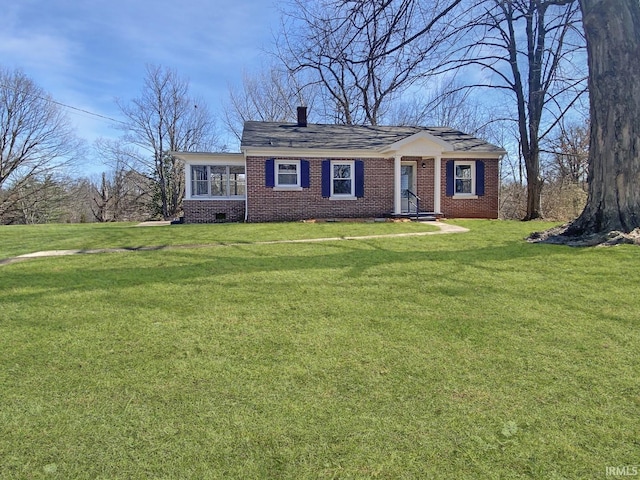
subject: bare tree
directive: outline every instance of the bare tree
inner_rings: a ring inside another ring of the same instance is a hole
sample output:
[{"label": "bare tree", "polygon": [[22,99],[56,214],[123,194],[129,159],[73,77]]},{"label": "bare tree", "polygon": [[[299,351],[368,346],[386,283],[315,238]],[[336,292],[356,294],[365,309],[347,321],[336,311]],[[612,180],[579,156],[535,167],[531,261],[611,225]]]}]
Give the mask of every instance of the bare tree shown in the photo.
[{"label": "bare tree", "polygon": [[155,179],[153,175],[146,175],[131,167],[139,164],[139,156],[137,148],[120,140],[101,139],[97,140],[94,147],[102,158],[107,170],[101,173],[98,178],[91,179],[92,191],[90,203],[92,213],[95,219],[100,222],[134,220],[142,220],[152,217],[157,206],[154,205]]},{"label": "bare tree", "polygon": [[101,173],[98,179],[91,181],[91,192],[89,203],[91,213],[95,221],[101,222],[124,221],[139,221],[149,218],[152,212],[150,206],[152,198],[149,192],[148,179],[144,176],[132,170],[119,169]]},{"label": "bare tree", "polygon": [[585,45],[579,27],[580,17],[577,0],[487,0],[480,3],[477,10],[478,16],[467,28],[467,44],[459,51],[460,55],[448,61],[444,67],[468,72],[473,77],[472,71],[468,67],[480,67],[487,77],[468,85],[476,87],[489,87],[496,93],[505,92],[512,97],[517,116],[515,120],[518,126],[520,153],[524,161],[527,186],[527,206],[524,221],[542,217],[540,198],[543,185],[540,163],[541,144],[563,117],[586,91],[586,75],[581,68],[580,57]]},{"label": "bare tree", "polygon": [[315,88],[299,74],[295,75],[285,68],[272,65],[252,74],[245,72],[243,76],[242,88],[229,88],[229,97],[224,106],[224,120],[227,128],[238,141],[241,139],[244,122],[250,120],[270,122],[275,121],[292,121],[296,119],[296,106],[307,106],[313,112]]},{"label": "bare tree", "polygon": [[559,126],[559,131],[555,138],[550,140],[549,144],[551,156],[550,164],[546,167],[552,180],[560,181],[562,183],[570,183],[587,189],[588,156],[589,152],[589,126],[588,122],[584,124],[562,122]]},{"label": "bare tree", "polygon": [[294,73],[304,69],[313,72],[326,97],[327,110],[333,111],[333,123],[377,125],[387,114],[392,102],[400,97],[402,93],[430,70],[430,65],[436,61],[439,47],[449,41],[456,31],[449,22],[443,21],[462,0],[435,0],[425,9],[418,0],[375,0],[366,2],[339,0],[291,0],[283,22],[283,37],[278,55]]},{"label": "bare tree", "polygon": [[113,203],[114,195],[111,189],[111,186],[107,179],[106,171],[100,175],[100,181],[98,185],[93,185],[93,194],[90,200],[90,208],[94,218],[98,222],[106,222],[110,220],[109,211],[110,204]]},{"label": "bare tree", "polygon": [[392,106],[385,120],[392,125],[418,125],[447,126],[480,137],[493,140],[494,132],[501,128],[494,128],[494,124],[500,123],[501,119],[496,117],[494,112],[472,95],[472,91],[461,87],[461,85],[454,77],[443,82],[430,80],[425,87],[405,95]]},{"label": "bare tree", "polygon": [[[354,60],[354,64],[363,65],[369,60],[379,61],[384,58],[394,58],[410,46],[415,57],[429,58],[431,68],[426,68],[424,63],[418,64],[412,74],[457,72],[459,78],[467,78],[468,83],[460,88],[489,87],[493,93],[506,92],[514,97],[511,110],[518,112],[515,120],[518,126],[520,153],[523,157],[527,180],[527,209],[525,220],[541,217],[540,196],[543,181],[540,172],[540,143],[586,90],[585,74],[580,67],[581,52],[584,48],[584,40],[578,27],[580,18],[577,0],[471,0],[464,2],[452,2],[426,6],[421,2],[413,0],[383,0],[371,2],[355,2],[341,0],[340,4],[362,12],[375,12],[363,15],[362,24],[377,26],[373,44],[376,48],[367,52],[366,60]],[[396,13],[402,16],[411,15],[413,24],[404,19],[397,24],[380,22],[379,18],[396,18]],[[423,22],[424,28],[415,27],[415,21]],[[452,49],[441,48],[450,45]]]},{"label": "bare tree", "polygon": [[90,208],[93,191],[92,185],[88,178],[84,177],[78,178],[68,178],[64,183],[66,194],[66,212],[62,221],[70,223],[85,223],[93,221],[93,216]]},{"label": "bare tree", "polygon": [[[5,213],[18,206],[16,202],[26,206],[29,202],[25,196],[36,195],[44,181],[74,164],[82,150],[82,143],[75,135],[67,118],[59,106],[39,87],[21,71],[11,71],[0,67],[0,218],[4,217]],[[9,190],[15,194],[8,195]]]},{"label": "bare tree", "polygon": [[125,133],[124,140],[137,149],[131,167],[142,169],[154,180],[159,213],[166,219],[172,218],[179,212],[184,194],[184,179],[182,162],[169,152],[184,151],[211,150],[215,144],[214,123],[205,102],[189,97],[189,82],[183,79],[173,70],[157,66],[148,66],[141,96],[128,103],[117,102],[126,120],[120,127]]},{"label": "bare tree", "polygon": [[2,221],[6,224],[36,224],[58,222],[62,220],[65,215],[68,202],[68,194],[64,180],[69,180],[57,178],[50,174],[39,176],[32,176],[9,189],[6,194],[10,207],[3,212]]}]

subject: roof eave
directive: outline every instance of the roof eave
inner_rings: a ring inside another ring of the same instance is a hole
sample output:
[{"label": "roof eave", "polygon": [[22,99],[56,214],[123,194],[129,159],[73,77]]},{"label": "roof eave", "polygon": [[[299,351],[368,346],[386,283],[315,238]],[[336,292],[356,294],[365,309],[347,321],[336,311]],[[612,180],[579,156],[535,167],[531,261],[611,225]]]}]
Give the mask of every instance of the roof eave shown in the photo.
[{"label": "roof eave", "polygon": [[244,160],[244,153],[213,152],[187,152],[171,151],[169,154],[183,161],[191,163],[195,161],[225,160]]},{"label": "roof eave", "polygon": [[373,150],[361,149],[355,149],[351,150],[339,149],[298,148],[284,147],[242,147],[241,150],[245,156],[268,157],[308,157],[315,158],[319,157],[336,158],[390,158],[398,155],[403,156],[420,156],[426,158],[431,157],[454,158],[501,159],[507,152],[503,150],[477,151],[462,150],[440,151],[430,151],[420,155],[405,154],[401,151],[389,149],[388,147]]},{"label": "roof eave", "polygon": [[313,148],[279,147],[252,147],[246,146],[240,148],[245,156],[277,157],[279,156],[286,157],[291,157],[295,156],[306,157],[337,157],[342,158],[346,157],[355,158],[385,158],[385,155],[377,150],[369,149],[335,149]]}]

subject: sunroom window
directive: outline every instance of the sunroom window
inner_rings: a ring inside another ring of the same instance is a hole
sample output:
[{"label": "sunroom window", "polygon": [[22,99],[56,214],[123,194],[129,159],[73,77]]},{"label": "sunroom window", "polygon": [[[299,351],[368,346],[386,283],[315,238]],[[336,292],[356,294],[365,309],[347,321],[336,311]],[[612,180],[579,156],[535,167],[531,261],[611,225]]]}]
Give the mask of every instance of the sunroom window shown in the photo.
[{"label": "sunroom window", "polygon": [[209,171],[207,166],[192,166],[191,172],[192,184],[192,195],[196,196],[209,195],[209,188],[208,183],[209,175]]},{"label": "sunroom window", "polygon": [[210,192],[211,196],[228,196],[228,173],[227,171],[228,167],[224,166],[211,166],[210,169],[211,191]]},{"label": "sunroom window", "polygon": [[234,196],[244,196],[246,192],[245,170],[243,166],[228,166],[229,174],[229,195]]},{"label": "sunroom window", "polygon": [[244,166],[227,165],[192,165],[191,170],[191,196],[196,197],[223,198],[239,196],[244,196],[246,187],[246,179]]}]

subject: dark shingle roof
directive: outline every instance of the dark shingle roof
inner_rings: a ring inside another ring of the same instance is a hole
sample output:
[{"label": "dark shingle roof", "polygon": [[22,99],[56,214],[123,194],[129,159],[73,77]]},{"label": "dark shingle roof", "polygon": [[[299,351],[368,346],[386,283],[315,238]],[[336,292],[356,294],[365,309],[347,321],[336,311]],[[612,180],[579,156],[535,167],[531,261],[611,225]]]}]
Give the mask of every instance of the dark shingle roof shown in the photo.
[{"label": "dark shingle roof", "polygon": [[368,126],[313,124],[303,127],[289,123],[247,121],[244,125],[241,147],[266,148],[334,149],[367,150],[378,150],[418,133],[425,132],[453,146],[454,151],[482,152],[501,153],[503,149],[485,141],[459,131],[446,127],[380,126]]}]

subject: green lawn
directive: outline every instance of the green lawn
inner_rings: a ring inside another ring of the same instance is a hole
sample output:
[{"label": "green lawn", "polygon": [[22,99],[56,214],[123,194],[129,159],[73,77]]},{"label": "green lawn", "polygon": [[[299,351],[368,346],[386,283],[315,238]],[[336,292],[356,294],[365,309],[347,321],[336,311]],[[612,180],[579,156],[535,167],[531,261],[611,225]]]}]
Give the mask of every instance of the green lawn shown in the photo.
[{"label": "green lawn", "polygon": [[37,250],[193,244],[207,247],[34,259],[0,266],[0,479],[298,478],[538,478],[606,478],[606,467],[640,464],[640,249],[633,246],[582,249],[525,243],[522,237],[549,224],[490,221],[458,221],[472,231],[462,234],[289,244],[255,245],[253,241],[397,233],[428,228],[417,224],[292,224],[180,226],[143,228],[125,224],[68,226],[0,227],[0,259]]},{"label": "green lawn", "polygon": [[245,224],[231,223],[212,225],[198,224],[167,226],[138,226],[134,223],[121,223],[89,224],[50,224],[31,226],[0,226],[0,260],[17,255],[39,251],[72,249],[129,248],[187,245],[201,245],[302,239],[403,233],[433,231],[438,229],[427,223],[356,223],[348,222],[265,224]]}]

